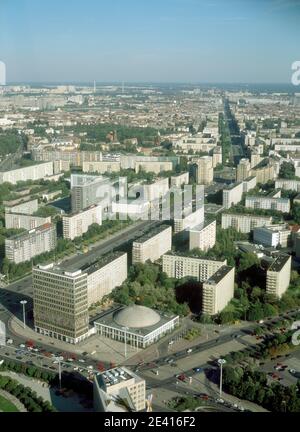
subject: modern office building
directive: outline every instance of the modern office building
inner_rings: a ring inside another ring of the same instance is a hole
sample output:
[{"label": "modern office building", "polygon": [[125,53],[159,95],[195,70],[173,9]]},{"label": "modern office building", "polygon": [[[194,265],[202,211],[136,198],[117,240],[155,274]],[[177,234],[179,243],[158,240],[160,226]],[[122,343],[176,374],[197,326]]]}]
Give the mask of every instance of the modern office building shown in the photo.
[{"label": "modern office building", "polygon": [[34,321],[35,331],[41,334],[52,337],[59,340],[74,344],[78,343],[88,337],[90,333],[89,328],[88,301],[87,274],[82,272],[81,270],[69,272],[50,264],[44,266],[40,265],[33,268],[32,276],[33,278],[34,302]]},{"label": "modern office building", "polygon": [[239,182],[244,180],[250,176],[251,165],[249,159],[244,158],[242,159],[241,159],[237,167],[236,174],[236,178],[237,182]]},{"label": "modern office building", "polygon": [[243,193],[243,182],[239,182],[229,186],[223,190],[223,206],[227,209],[229,209],[232,205],[236,205],[237,204],[241,201]]},{"label": "modern office building", "polygon": [[148,260],[153,262],[157,260],[165,253],[172,249],[172,227],[167,225],[161,225],[155,228],[148,233],[133,242],[132,259],[132,264],[140,263],[144,263]]},{"label": "modern office building", "polygon": [[77,237],[81,236],[86,232],[92,224],[102,225],[102,209],[101,205],[93,205],[88,208],[78,212],[74,214],[66,215],[62,216],[63,228],[63,237],[72,240]]},{"label": "modern office building", "polygon": [[224,309],[234,296],[234,282],[235,268],[224,265],[217,270],[209,279],[203,282],[202,291],[202,313],[209,315],[216,315]]},{"label": "modern office building", "polygon": [[29,231],[47,223],[51,223],[51,217],[41,217],[30,215],[25,214],[5,213],[5,225],[6,229],[24,229]]},{"label": "modern office building", "polygon": [[263,246],[270,247],[287,247],[290,239],[291,239],[291,231],[287,224],[279,224],[275,225],[254,228],[253,233],[253,241],[258,244],[262,244]]},{"label": "modern office building", "polygon": [[16,185],[18,181],[23,181],[44,179],[45,178],[53,175],[53,162],[47,162],[45,163],[38,164],[26,167],[18,168],[13,170],[0,172],[0,183],[8,182]]},{"label": "modern office building", "polygon": [[266,196],[247,196],[245,202],[245,207],[248,208],[257,209],[270,210],[274,210],[285,213],[289,213],[290,211],[290,200],[287,198],[278,198]]},{"label": "modern office building", "polygon": [[132,305],[130,306],[124,306],[116,310],[107,311],[98,317],[94,323],[95,329],[97,333],[105,337],[125,343],[138,348],[145,348],[161,339],[165,335],[172,332],[179,324],[179,316],[173,314],[156,311],[147,307],[138,305]]},{"label": "modern office building", "polygon": [[203,204],[200,208],[184,217],[179,219],[178,218],[174,218],[174,232],[175,234],[185,230],[189,230],[189,229],[201,224],[204,222],[204,206]]},{"label": "modern office building", "polygon": [[267,293],[271,294],[277,297],[281,297],[287,289],[290,283],[291,267],[291,256],[285,255],[279,255],[270,266],[267,271],[266,285],[266,289]]},{"label": "modern office building", "polygon": [[214,246],[216,241],[216,220],[212,221],[208,221],[194,227],[189,230],[189,250],[196,248],[198,248],[203,251],[206,251]]},{"label": "modern office building", "polygon": [[213,181],[214,170],[213,167],[213,158],[210,156],[204,156],[199,158],[196,165],[197,165],[197,184],[208,185],[212,183]]},{"label": "modern office building", "polygon": [[41,254],[55,249],[57,241],[56,225],[55,227],[51,222],[34,229],[16,235],[5,240],[5,255],[8,260],[18,264],[23,262],[30,261],[34,257]]},{"label": "modern office building", "polygon": [[97,412],[135,412],[144,410],[146,405],[146,385],[145,380],[141,378],[133,372],[125,367],[120,367],[108,370],[100,374],[95,375],[93,388],[94,400],[94,410]]},{"label": "modern office building", "polygon": [[267,225],[272,225],[272,217],[264,216],[257,216],[250,214],[242,214],[226,213],[222,213],[222,217],[221,224],[222,229],[233,228],[240,232],[244,233],[248,233],[256,227],[261,227]]},{"label": "modern office building", "polygon": [[169,277],[179,279],[186,277],[192,277],[201,282],[206,280],[212,276],[219,268],[227,264],[227,260],[218,260],[211,258],[203,258],[191,256],[180,255],[172,252],[168,252],[167,254],[163,255],[162,260],[162,269]]}]

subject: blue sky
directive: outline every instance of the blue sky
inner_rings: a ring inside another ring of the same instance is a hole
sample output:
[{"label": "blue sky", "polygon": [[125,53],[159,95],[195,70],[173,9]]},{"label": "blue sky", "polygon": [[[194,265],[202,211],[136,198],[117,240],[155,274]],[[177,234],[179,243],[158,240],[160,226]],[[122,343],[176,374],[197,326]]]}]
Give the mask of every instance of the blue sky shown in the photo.
[{"label": "blue sky", "polygon": [[116,81],[139,82],[290,82],[292,61],[300,60],[300,0],[50,0],[0,0],[0,59],[7,63],[7,81],[58,81]]}]

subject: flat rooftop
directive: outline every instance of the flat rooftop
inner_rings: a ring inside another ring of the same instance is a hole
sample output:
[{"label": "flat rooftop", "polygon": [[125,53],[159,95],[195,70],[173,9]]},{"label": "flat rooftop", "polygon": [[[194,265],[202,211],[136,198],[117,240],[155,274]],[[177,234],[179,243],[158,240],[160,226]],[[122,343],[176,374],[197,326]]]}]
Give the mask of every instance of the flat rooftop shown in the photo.
[{"label": "flat rooftop", "polygon": [[224,265],[219,269],[205,282],[203,283],[208,284],[216,284],[220,282],[234,267],[226,266]]},{"label": "flat rooftop", "polygon": [[223,190],[231,190],[243,184],[242,180],[241,182],[237,182],[227,186],[225,186]]},{"label": "flat rooftop", "polygon": [[210,225],[214,222],[216,222],[216,220],[207,220],[203,222],[202,223],[195,226],[189,229],[190,232],[198,231],[202,231],[205,228]]},{"label": "flat rooftop", "polygon": [[270,266],[268,270],[271,271],[277,272],[281,271],[284,266],[291,258],[291,256],[287,255],[279,255]]},{"label": "flat rooftop", "polygon": [[174,251],[168,251],[165,255],[181,257],[185,258],[189,258],[196,259],[204,261],[211,261],[223,263],[223,262],[227,260],[223,259],[225,260],[218,259],[214,257],[203,257],[195,255],[188,255],[184,252]]},{"label": "flat rooftop", "polygon": [[163,224],[151,230],[150,231],[134,241],[134,243],[141,243],[145,242],[151,238],[157,235],[167,229],[172,227],[169,225]]}]

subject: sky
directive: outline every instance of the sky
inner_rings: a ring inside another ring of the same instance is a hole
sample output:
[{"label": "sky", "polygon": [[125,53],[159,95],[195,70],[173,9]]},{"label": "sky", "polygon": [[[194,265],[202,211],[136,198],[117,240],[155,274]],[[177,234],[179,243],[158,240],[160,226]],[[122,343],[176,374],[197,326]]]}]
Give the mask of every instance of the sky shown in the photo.
[{"label": "sky", "polygon": [[111,82],[121,82],[254,83],[289,83],[292,75],[291,66],[294,61],[300,60],[300,0],[11,0],[0,0],[0,59],[6,63],[8,82]]}]

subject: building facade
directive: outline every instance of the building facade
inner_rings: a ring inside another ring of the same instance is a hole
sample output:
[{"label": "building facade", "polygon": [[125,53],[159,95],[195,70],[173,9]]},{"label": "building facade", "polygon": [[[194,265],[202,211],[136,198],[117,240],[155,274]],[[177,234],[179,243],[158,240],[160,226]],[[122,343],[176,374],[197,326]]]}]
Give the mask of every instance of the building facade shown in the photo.
[{"label": "building facade", "polygon": [[229,209],[232,205],[236,205],[237,204],[241,201],[243,193],[243,182],[239,182],[232,185],[223,190],[223,206],[227,209]]},{"label": "building facade", "polygon": [[171,226],[162,225],[157,228],[151,231],[133,242],[132,257],[132,264],[140,263],[144,263],[148,260],[153,262],[159,259],[162,255],[171,250],[172,246],[172,230]]},{"label": "building facade", "polygon": [[189,250],[196,248],[198,248],[203,251],[207,251],[215,245],[216,239],[216,220],[210,221],[194,227],[189,230]]},{"label": "building facade", "polygon": [[281,255],[275,259],[275,260],[268,269],[267,272],[266,285],[266,289],[267,293],[271,294],[277,297],[281,297],[285,292],[287,290],[290,283],[291,267],[291,256]]},{"label": "building facade", "polygon": [[86,209],[75,214],[65,215],[62,217],[63,225],[63,237],[72,240],[77,237],[81,237],[84,233],[88,231],[89,227],[93,224],[102,225],[102,209],[101,205],[93,205]]},{"label": "building facade", "polygon": [[22,181],[35,180],[43,179],[54,174],[53,167],[53,162],[46,162],[48,163],[43,163],[26,167],[24,167],[8,171],[0,172],[0,183],[8,182],[16,185],[18,181]]},{"label": "building facade", "polygon": [[202,302],[202,313],[209,315],[216,315],[224,309],[234,296],[234,279],[235,271],[234,267],[225,266],[225,265],[220,268],[207,280],[203,283]]},{"label": "building facade", "polygon": [[222,229],[233,228],[240,232],[245,233],[250,233],[255,227],[259,227],[272,224],[272,217],[264,216],[257,216],[249,214],[222,213],[221,225]]},{"label": "building facade", "polygon": [[273,210],[285,213],[289,213],[290,211],[290,200],[287,198],[279,198],[264,196],[247,196],[245,202],[245,207],[254,209]]},{"label": "building facade", "polygon": [[51,222],[51,217],[41,217],[24,214],[6,213],[5,214],[5,227],[8,229],[20,229],[22,228],[28,230],[28,231]]}]

